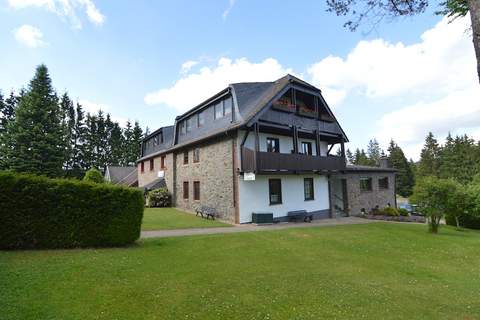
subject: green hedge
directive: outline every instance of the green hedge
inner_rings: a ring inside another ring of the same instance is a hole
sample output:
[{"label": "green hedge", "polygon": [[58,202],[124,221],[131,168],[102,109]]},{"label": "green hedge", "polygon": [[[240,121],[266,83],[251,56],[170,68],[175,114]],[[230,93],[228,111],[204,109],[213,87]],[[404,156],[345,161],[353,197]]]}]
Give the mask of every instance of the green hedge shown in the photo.
[{"label": "green hedge", "polygon": [[[459,223],[461,227],[465,228],[474,229],[479,229],[480,231],[480,217],[472,215],[463,215],[459,217]],[[446,215],[445,219],[447,225],[456,226],[456,222],[454,217],[450,215]]]},{"label": "green hedge", "polygon": [[143,212],[143,193],[137,189],[101,184],[88,183],[75,180],[55,179],[30,175],[0,172],[0,249],[95,247],[108,246],[119,246],[131,243],[139,238]]}]

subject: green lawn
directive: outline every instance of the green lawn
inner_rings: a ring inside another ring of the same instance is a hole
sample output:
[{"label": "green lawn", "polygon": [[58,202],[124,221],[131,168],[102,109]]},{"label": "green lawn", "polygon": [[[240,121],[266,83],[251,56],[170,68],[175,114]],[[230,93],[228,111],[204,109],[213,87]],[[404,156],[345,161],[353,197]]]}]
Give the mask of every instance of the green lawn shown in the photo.
[{"label": "green lawn", "polygon": [[230,225],[217,220],[205,219],[190,213],[183,212],[174,208],[145,208],[142,226],[142,230],[164,230],[179,229],[196,228],[219,227],[229,227]]},{"label": "green lawn", "polygon": [[0,252],[0,319],[267,319],[478,319],[480,315],[480,233],[473,231],[460,232],[443,226],[439,235],[427,234],[425,225],[374,223],[366,225],[356,225],[316,228],[300,228],[274,231],[145,240],[129,248],[107,249]]}]

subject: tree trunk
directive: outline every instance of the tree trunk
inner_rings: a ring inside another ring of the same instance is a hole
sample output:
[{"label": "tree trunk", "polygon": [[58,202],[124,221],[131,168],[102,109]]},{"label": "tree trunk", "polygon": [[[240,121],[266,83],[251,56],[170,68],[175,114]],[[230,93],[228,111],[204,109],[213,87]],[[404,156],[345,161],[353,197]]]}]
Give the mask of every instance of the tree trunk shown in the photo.
[{"label": "tree trunk", "polygon": [[455,218],[457,229],[460,229],[459,218],[456,214],[455,217]]},{"label": "tree trunk", "polygon": [[468,0],[468,5],[470,13],[472,28],[473,42],[475,50],[476,57],[477,63],[477,71],[480,83],[480,0]]}]

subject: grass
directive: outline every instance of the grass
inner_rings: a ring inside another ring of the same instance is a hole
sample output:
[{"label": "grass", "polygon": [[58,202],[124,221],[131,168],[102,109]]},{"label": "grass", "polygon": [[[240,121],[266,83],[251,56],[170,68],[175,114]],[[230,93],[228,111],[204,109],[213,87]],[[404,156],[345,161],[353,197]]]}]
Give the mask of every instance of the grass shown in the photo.
[{"label": "grass", "polygon": [[273,231],[146,240],[129,248],[72,250],[0,252],[0,307],[2,319],[266,319],[420,319],[478,319],[480,314],[480,254],[480,233],[474,231],[458,232],[448,227],[442,227],[440,235],[427,234],[425,225],[376,223],[365,225],[354,225],[319,228],[303,228]]},{"label": "grass", "polygon": [[163,230],[180,229],[195,228],[218,227],[227,227],[231,225],[215,220],[207,220],[193,214],[183,212],[174,208],[146,208],[144,212],[144,216],[142,224],[142,230]]}]

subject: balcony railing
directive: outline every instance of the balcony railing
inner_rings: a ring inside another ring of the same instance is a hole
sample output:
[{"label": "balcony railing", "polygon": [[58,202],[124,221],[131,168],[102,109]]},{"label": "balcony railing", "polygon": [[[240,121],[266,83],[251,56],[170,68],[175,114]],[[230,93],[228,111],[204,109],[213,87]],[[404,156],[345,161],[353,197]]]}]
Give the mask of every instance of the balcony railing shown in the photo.
[{"label": "balcony railing", "polygon": [[319,171],[324,170],[329,171],[333,171],[345,169],[346,165],[345,157],[333,156],[314,156],[302,154],[290,154],[267,152],[256,152],[253,150],[243,147],[242,150],[242,171],[247,172],[260,172],[283,171]]}]

